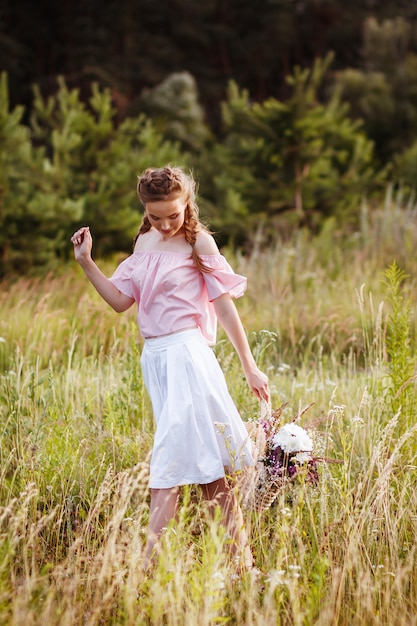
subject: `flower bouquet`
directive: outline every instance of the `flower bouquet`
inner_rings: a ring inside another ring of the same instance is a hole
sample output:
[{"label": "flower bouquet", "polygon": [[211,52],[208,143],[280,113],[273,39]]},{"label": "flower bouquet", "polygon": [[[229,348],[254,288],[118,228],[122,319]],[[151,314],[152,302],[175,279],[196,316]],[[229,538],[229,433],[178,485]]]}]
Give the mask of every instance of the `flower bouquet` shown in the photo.
[{"label": "flower bouquet", "polygon": [[286,403],[277,410],[272,411],[269,405],[256,423],[247,423],[249,432],[254,442],[256,467],[248,470],[242,479],[240,487],[242,498],[242,505],[248,510],[263,511],[270,507],[276,498],[280,489],[287,483],[295,480],[300,474],[315,486],[318,482],[317,460],[313,455],[313,440],[304,428],[295,423],[311,405],[306,408],[294,418],[292,422],[281,425],[281,415]]}]

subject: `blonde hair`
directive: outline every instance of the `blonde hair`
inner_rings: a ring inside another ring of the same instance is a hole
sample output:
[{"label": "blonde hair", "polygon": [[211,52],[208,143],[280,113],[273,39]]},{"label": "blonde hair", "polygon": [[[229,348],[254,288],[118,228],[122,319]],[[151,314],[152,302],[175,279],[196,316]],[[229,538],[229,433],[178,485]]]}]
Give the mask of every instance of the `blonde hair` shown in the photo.
[{"label": "blonde hair", "polygon": [[[193,259],[200,270],[206,272],[211,271],[203,263],[195,250],[195,245],[197,233],[202,230],[209,230],[199,221],[199,210],[196,200],[196,183],[191,174],[187,175],[180,167],[167,166],[162,168],[148,168],[138,177],[137,194],[145,209],[147,203],[158,201],[171,200],[183,197],[186,203],[184,215],[184,233],[186,241],[191,245]],[[145,214],[138,232],[134,240],[134,245],[139,236],[149,231],[151,226],[148,218]]]}]

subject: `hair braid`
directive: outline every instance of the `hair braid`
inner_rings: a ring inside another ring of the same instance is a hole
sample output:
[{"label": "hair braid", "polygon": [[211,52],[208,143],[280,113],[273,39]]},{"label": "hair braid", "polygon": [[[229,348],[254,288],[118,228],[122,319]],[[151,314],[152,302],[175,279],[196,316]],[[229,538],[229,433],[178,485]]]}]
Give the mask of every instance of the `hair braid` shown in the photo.
[{"label": "hair braid", "polygon": [[194,247],[196,241],[196,237],[199,230],[200,230],[198,221],[193,213],[192,209],[187,205],[184,216],[184,233],[186,241],[193,247]]},{"label": "hair braid", "polygon": [[197,233],[206,228],[201,223],[197,217],[198,213],[189,203],[187,205],[184,216],[184,234],[186,241],[192,246],[192,256],[197,266],[201,271],[206,272],[212,271],[211,269],[205,266],[195,249],[195,245]]}]

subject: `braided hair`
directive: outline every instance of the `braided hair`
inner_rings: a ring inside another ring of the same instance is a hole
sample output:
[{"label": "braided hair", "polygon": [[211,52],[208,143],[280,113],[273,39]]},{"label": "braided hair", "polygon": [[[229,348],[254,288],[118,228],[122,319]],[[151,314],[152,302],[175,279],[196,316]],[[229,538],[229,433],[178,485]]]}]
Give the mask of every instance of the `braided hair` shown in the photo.
[{"label": "braided hair", "polygon": [[[185,238],[192,248],[192,256],[198,268],[205,273],[211,271],[204,264],[195,250],[196,234],[202,230],[208,231],[199,219],[199,211],[196,201],[196,184],[191,174],[187,175],[181,168],[167,166],[159,169],[147,168],[139,178],[138,176],[137,194],[144,207],[149,202],[171,200],[182,196],[186,201],[186,206],[184,214],[184,232]],[[151,229],[151,224],[146,214],[145,214],[138,232],[134,239],[134,245],[138,237]]]}]

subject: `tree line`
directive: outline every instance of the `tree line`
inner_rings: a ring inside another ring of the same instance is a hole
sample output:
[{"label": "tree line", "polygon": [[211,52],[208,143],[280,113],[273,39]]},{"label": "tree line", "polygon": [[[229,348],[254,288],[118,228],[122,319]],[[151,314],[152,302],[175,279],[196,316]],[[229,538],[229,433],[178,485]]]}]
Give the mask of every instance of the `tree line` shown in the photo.
[{"label": "tree line", "polygon": [[392,62],[397,63],[405,52],[416,52],[416,38],[417,6],[409,0],[269,0],[206,0],[200,3],[193,0],[79,0],[39,0],[35,3],[31,0],[3,0],[0,12],[0,69],[9,73],[11,103],[30,105],[32,84],[39,84],[44,94],[55,92],[55,76],[63,76],[69,87],[77,87],[88,94],[92,81],[111,89],[121,113],[135,114],[143,89],[155,87],[173,72],[186,71],[196,78],[202,103],[211,126],[218,117],[218,103],[224,99],[228,81],[233,80],[248,91],[253,99],[259,102],[270,96],[285,99],[289,93],[285,77],[290,74],[295,66],[308,67],[316,57],[323,57],[331,50],[335,56],[334,67],[336,71],[349,67],[362,69],[368,65],[365,37],[366,22],[372,18],[381,24],[394,24],[401,19],[408,27],[400,46],[395,42],[379,41],[380,54],[392,55]]},{"label": "tree line", "polygon": [[[296,64],[285,76],[285,88],[277,89],[281,96],[254,87],[256,97],[245,84],[252,81],[229,79],[217,104],[218,122],[210,122],[201,66],[195,73],[183,69],[163,75],[162,69],[138,95],[123,106],[113,83],[99,80],[74,85],[70,75],[54,77],[54,88],[42,81],[33,85],[29,102],[15,104],[13,94],[15,75],[3,71],[0,92],[0,274],[28,272],[68,257],[68,235],[81,223],[88,222],[96,237],[96,255],[128,250],[142,215],[135,193],[136,176],[146,167],[173,162],[192,168],[200,185],[199,206],[221,242],[249,247],[261,227],[265,244],[284,232],[302,226],[318,231],[328,217],[354,229],[362,200],[377,204],[390,181],[412,193],[417,163],[417,55],[414,51],[413,14],[402,14],[379,21],[369,14],[363,22],[362,64],[345,68],[335,52],[328,52],[304,67]],[[222,15],[236,15],[238,2],[199,3],[166,1],[158,4],[162,10],[154,12],[153,3],[130,2],[131,11],[141,4],[156,46],[172,39],[167,23],[179,28],[180,15],[191,17],[200,11],[201,27],[198,35],[204,39],[204,18]],[[265,11],[291,6],[303,5],[305,13],[313,9],[310,4],[338,12],[343,3],[329,1],[313,3],[265,2]],[[74,3],[53,9],[44,1],[43,8],[51,8],[52,23],[65,6],[69,20]],[[401,3],[384,2],[384,10],[401,10]],[[152,57],[142,56],[142,70],[153,67]],[[239,20],[249,19],[252,14],[245,2]],[[93,13],[96,2],[82,3]],[[349,7],[356,16],[354,8],[365,3],[353,3]],[[172,21],[163,20],[169,12]],[[265,72],[272,68],[265,61]],[[119,67],[122,81],[124,69]],[[184,58],[177,66],[183,68]]]}]

